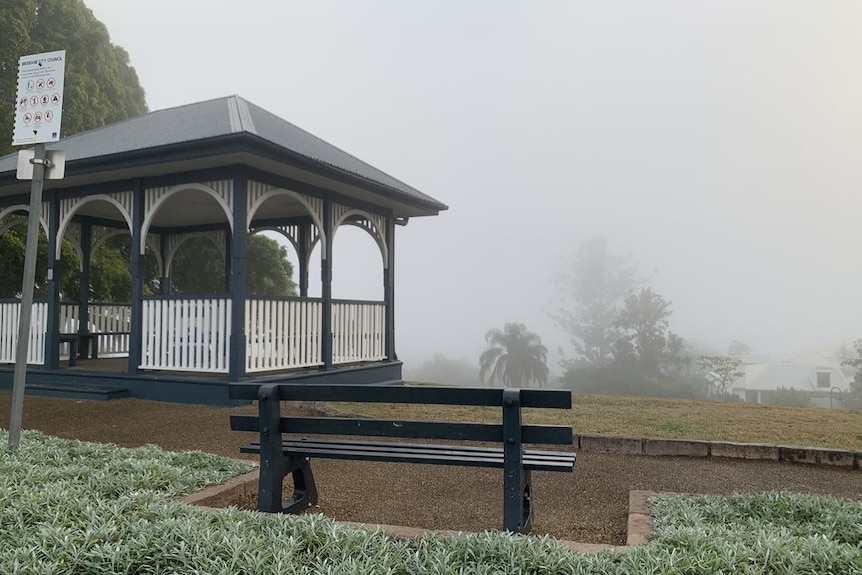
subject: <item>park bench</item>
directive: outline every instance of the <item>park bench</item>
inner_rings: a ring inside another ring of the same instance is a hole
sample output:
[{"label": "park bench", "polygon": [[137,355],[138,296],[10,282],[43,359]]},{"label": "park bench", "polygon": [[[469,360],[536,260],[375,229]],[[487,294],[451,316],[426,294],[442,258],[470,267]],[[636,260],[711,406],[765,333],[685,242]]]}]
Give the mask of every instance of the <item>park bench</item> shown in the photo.
[{"label": "park bench", "polygon": [[129,336],[131,332],[115,331],[107,331],[103,332],[91,332],[61,333],[59,336],[60,343],[69,344],[69,354],[68,367],[75,367],[77,363],[77,359],[85,359],[89,356],[92,359],[98,359],[99,353],[99,337]]},{"label": "park bench", "polygon": [[[571,426],[522,424],[522,408],[571,409],[571,392],[564,390],[436,387],[420,386],[281,384],[235,383],[229,386],[231,399],[258,400],[259,415],[231,415],[231,430],[259,432],[259,440],[241,448],[240,452],[260,454],[258,505],[259,511],[297,513],[317,503],[317,492],[311,468],[311,458],[323,458],[500,468],[504,477],[504,530],[526,534],[531,528],[534,510],[531,471],[573,472],[576,459]],[[354,416],[325,417],[281,416],[281,401],[399,403],[463,406],[495,406],[501,409],[501,423],[391,420]],[[283,502],[282,485],[288,473],[292,474],[294,492],[290,498]],[[570,448],[563,452],[524,448],[524,444],[539,445],[564,445]],[[352,436],[392,439],[396,441],[377,441],[335,438],[323,439],[305,436]],[[409,443],[404,439],[442,440],[450,443]],[[475,442],[499,444],[492,446],[479,446]]]}]

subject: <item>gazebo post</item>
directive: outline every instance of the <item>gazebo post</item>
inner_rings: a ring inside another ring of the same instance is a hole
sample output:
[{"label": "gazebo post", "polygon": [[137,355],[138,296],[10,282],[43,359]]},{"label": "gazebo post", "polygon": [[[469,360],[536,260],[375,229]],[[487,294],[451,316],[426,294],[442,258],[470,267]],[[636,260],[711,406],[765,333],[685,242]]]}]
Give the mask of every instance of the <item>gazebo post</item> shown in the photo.
[{"label": "gazebo post", "polygon": [[143,333],[143,288],[146,265],[146,249],[142,235],[142,230],[145,213],[145,192],[141,180],[135,180],[133,191],[132,231],[131,270],[130,325],[128,367],[128,374],[137,374],[142,361]]},{"label": "gazebo post", "polygon": [[299,265],[298,274],[298,284],[300,297],[307,297],[309,279],[308,260],[310,253],[311,221],[299,224],[298,253],[298,261]]},{"label": "gazebo post", "polygon": [[[78,315],[79,321],[78,334],[82,336],[89,333],[89,307],[90,289],[89,291],[92,252],[92,225],[89,219],[85,217],[80,224],[80,238],[82,258],[79,290],[78,299]],[[82,337],[80,338],[81,354],[89,357],[88,340]]]},{"label": "gazebo post", "polygon": [[[47,258],[47,314],[45,347],[45,368],[53,370],[59,368],[59,357],[60,335],[59,331],[60,309],[60,292],[59,288],[61,276],[61,263],[57,255],[59,221],[60,217],[60,204],[57,192],[51,192]],[[71,346],[70,354],[74,352],[76,346]]]},{"label": "gazebo post", "polygon": [[161,234],[159,243],[159,247],[163,269],[161,270],[162,274],[159,284],[159,290],[161,295],[168,295],[172,292],[171,279],[171,270],[168,266],[168,243],[166,240],[167,234]]},{"label": "gazebo post", "polygon": [[388,261],[384,263],[384,279],[385,323],[385,355],[388,360],[393,361],[397,358],[395,352],[395,318],[394,313],[395,307],[394,303],[395,289],[395,217],[391,214],[386,217],[385,241],[388,248]]},{"label": "gazebo post", "polygon": [[247,343],[245,306],[246,300],[247,243],[248,233],[247,219],[248,205],[248,178],[246,172],[234,177],[232,218],[233,216],[230,274],[231,323],[231,332],[229,348],[229,381],[238,381],[245,376]]},{"label": "gazebo post", "polygon": [[322,252],[321,270],[322,311],[322,342],[321,351],[325,370],[331,368],[333,364],[332,298],[332,246],[333,242],[332,201],[326,197],[323,207],[323,236],[325,240]]},{"label": "gazebo post", "polygon": [[224,265],[225,269],[224,286],[224,291],[227,293],[231,293],[232,258],[232,236],[229,226],[224,235]]}]

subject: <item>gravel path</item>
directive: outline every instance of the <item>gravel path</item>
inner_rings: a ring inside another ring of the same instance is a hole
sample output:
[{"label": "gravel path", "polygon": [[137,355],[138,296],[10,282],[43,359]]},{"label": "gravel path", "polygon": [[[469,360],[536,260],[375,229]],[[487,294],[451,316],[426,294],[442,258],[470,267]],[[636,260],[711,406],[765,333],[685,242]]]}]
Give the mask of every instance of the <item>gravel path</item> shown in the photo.
[{"label": "gravel path", "polygon": [[[787,490],[830,494],[845,498],[862,499],[862,472],[784,463],[694,458],[627,456],[579,452],[575,474],[539,472],[533,474],[536,511],[535,533],[547,533],[562,539],[590,543],[625,544],[628,492],[633,489],[695,493],[730,493],[737,491]],[[313,463],[321,504],[316,510],[339,520],[439,529],[478,531],[502,526],[502,476],[500,470],[383,463],[320,460]],[[27,396],[25,403],[24,426],[62,437],[132,446],[153,443],[172,450],[196,449],[237,458],[239,447],[254,435],[229,431],[229,414],[255,412],[252,406],[234,409],[180,405],[134,400],[97,402]],[[0,393],[0,426],[8,428],[10,393]]]}]

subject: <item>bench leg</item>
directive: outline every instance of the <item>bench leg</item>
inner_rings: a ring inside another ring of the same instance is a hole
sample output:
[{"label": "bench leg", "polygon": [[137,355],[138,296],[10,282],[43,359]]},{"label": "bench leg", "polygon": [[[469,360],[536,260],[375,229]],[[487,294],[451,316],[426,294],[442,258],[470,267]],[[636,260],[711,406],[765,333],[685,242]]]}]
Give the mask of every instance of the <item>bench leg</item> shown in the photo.
[{"label": "bench leg", "polygon": [[531,477],[531,471],[521,468],[513,473],[507,473],[504,482],[504,530],[514,533],[528,534],[531,530],[534,513],[532,501],[533,495]]},{"label": "bench leg", "polygon": [[[278,460],[267,463],[262,459],[259,482],[258,510],[262,512],[296,514],[317,503],[318,496],[310,462],[307,458],[282,457]],[[293,477],[294,491],[290,499],[282,501],[284,479],[289,472]]]},{"label": "bench leg", "polygon": [[299,513],[305,510],[306,508],[316,504],[318,500],[318,496],[309,458],[290,458],[293,469],[291,472],[294,486],[294,491],[292,497],[283,503],[283,510],[287,513]]}]

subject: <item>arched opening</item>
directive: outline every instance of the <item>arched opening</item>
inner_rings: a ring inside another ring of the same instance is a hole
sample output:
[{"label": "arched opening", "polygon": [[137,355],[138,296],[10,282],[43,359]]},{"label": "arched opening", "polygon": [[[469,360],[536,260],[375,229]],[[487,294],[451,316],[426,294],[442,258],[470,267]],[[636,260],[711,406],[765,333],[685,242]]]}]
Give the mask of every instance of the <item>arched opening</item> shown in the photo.
[{"label": "arched opening", "polygon": [[336,231],[333,246],[333,263],[332,294],[334,299],[343,299],[377,301],[384,301],[383,270],[383,259],[378,245],[370,233],[363,228],[343,223]]}]

